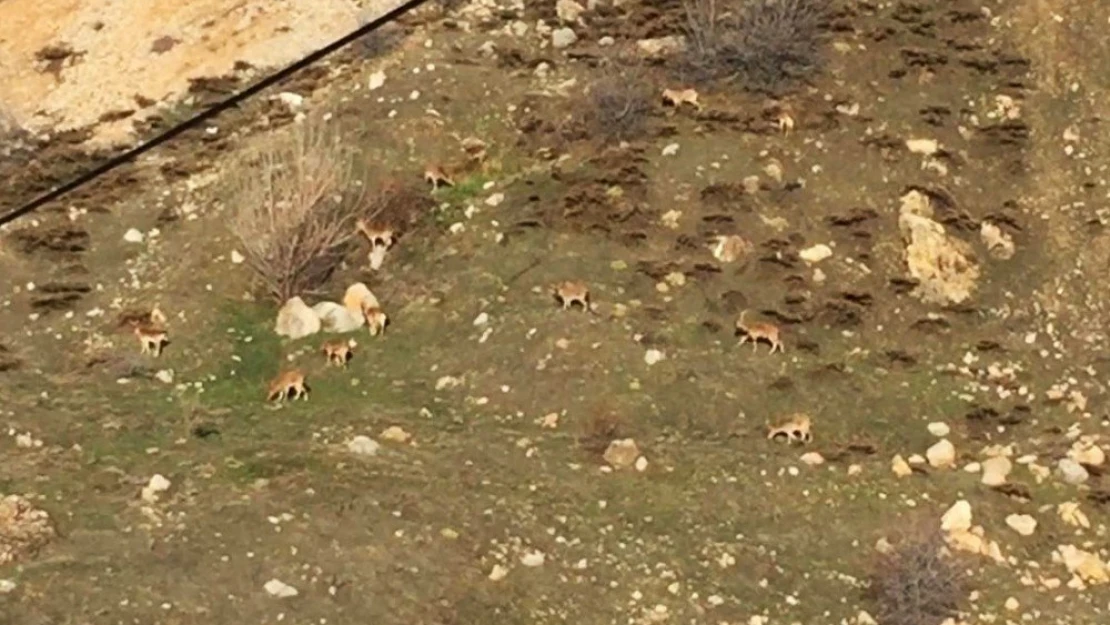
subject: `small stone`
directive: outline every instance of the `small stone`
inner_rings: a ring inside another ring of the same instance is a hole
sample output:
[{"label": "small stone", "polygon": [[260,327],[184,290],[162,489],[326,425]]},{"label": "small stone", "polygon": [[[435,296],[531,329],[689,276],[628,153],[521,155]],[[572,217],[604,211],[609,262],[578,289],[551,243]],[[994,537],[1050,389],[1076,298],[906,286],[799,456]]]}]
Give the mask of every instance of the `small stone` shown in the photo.
[{"label": "small stone", "polygon": [[665,355],[662,351],[653,348],[646,351],[644,358],[645,363],[650,366],[658,363],[665,359]]},{"label": "small stone", "polygon": [[611,36],[602,36],[598,41],[599,47],[607,47],[615,45],[615,39]]},{"label": "small stone", "polygon": [[272,579],[264,584],[265,591],[271,596],[279,598],[289,598],[299,595],[297,589],[277,579]]},{"label": "small stone", "polygon": [[1063,522],[1069,525],[1086,529],[1090,529],[1090,522],[1088,518],[1079,508],[1079,504],[1075,502],[1066,502],[1057,505],[1057,512]]},{"label": "small stone", "polygon": [[1022,536],[1029,536],[1033,534],[1037,526],[1037,522],[1032,516],[1023,514],[1011,514],[1006,517],[1005,521],[1008,526]]},{"label": "small stone", "polygon": [[956,452],[952,443],[946,439],[942,439],[928,449],[926,453],[926,457],[930,465],[936,468],[950,468],[955,466],[956,456]]},{"label": "small stone", "polygon": [[553,47],[557,49],[563,49],[568,47],[577,42],[578,38],[577,34],[570,28],[563,27],[552,31],[551,38]]},{"label": "small stone", "polygon": [[377,454],[380,449],[380,444],[376,441],[365,435],[357,435],[347,443],[347,447],[350,452],[358,455],[373,456]]},{"label": "small stone", "polygon": [[894,474],[899,478],[911,475],[913,472],[911,467],[901,455],[895,455],[892,460],[891,464],[891,468]]},{"label": "small stone", "polygon": [[241,253],[236,250],[232,250],[230,257],[232,264],[241,264],[245,261],[245,257]]},{"label": "small stone", "polygon": [[1106,455],[1103,449],[1093,441],[1089,440],[1079,440],[1074,443],[1068,453],[1069,458],[1082,465],[1094,467],[1100,467],[1106,462]]},{"label": "small stone", "polygon": [[495,564],[492,569],[487,578],[493,581],[499,581],[505,579],[508,574],[508,569],[500,564]]},{"label": "small stone", "polygon": [[644,472],[648,467],[648,460],[644,456],[640,456],[636,461],[634,467],[638,472]]},{"label": "small stone", "polygon": [[686,49],[686,40],[682,37],[673,35],[659,38],[638,40],[636,44],[638,51],[644,56],[648,58],[656,58],[680,52]]},{"label": "small stone", "polygon": [[485,312],[481,312],[473,321],[473,326],[481,326],[486,324],[489,320],[489,315]]},{"label": "small stone", "polygon": [[384,85],[386,78],[384,71],[377,71],[370,75],[368,85],[368,89],[372,91],[380,88]]},{"label": "small stone", "polygon": [[159,370],[154,377],[159,381],[165,384],[172,384],[174,380],[174,372],[171,370]]},{"label": "small stone", "polygon": [[142,243],[144,239],[144,235],[138,229],[132,228],[127,230],[123,237],[125,242],[132,243]]},{"label": "small stone", "polygon": [[522,565],[529,567],[537,567],[542,566],[545,562],[545,554],[539,551],[535,551],[525,554],[520,560]]},{"label": "small stone", "polygon": [[633,466],[636,461],[641,455],[637,445],[633,439],[630,438],[626,439],[619,439],[611,441],[603,455],[604,460],[612,466],[618,469]]},{"label": "small stone", "polygon": [[411,435],[399,426],[390,426],[383,431],[378,437],[382,440],[400,443],[405,443],[409,441],[411,437]]},{"label": "small stone", "polygon": [[1071,458],[1062,458],[1057,465],[1057,471],[1066,483],[1076,485],[1086,482],[1089,478],[1089,474],[1086,468]]},{"label": "small stone", "polygon": [[822,244],[818,244],[800,251],[799,256],[802,260],[810,264],[814,264],[829,258],[833,255],[833,251],[828,245]]},{"label": "small stone", "polygon": [[972,512],[970,504],[965,500],[959,500],[951,506],[949,510],[942,516],[941,525],[942,530],[948,532],[957,532],[966,531],[971,528],[972,518]]},{"label": "small stone", "polygon": [[291,110],[295,111],[300,109],[303,106],[305,98],[298,94],[290,92],[282,92],[276,97]]},{"label": "small stone", "polygon": [[166,478],[160,474],[155,474],[150,479],[147,485],[142,488],[141,495],[142,499],[150,503],[154,503],[158,501],[158,495],[168,490],[172,483]]},{"label": "small stone", "polygon": [[556,13],[559,20],[564,23],[572,23],[577,22],[580,16],[586,10],[583,6],[573,0],[557,0],[556,5]]},{"label": "small stone", "polygon": [[1008,476],[1012,470],[1012,462],[1006,457],[999,456],[987,459],[982,464],[983,473],[981,479],[981,483],[988,486],[1000,486],[1006,483]]},{"label": "small stone", "polygon": [[9,579],[0,579],[0,594],[8,594],[12,592],[16,589],[17,585],[15,582]]},{"label": "small stone", "polygon": [[800,457],[800,461],[811,466],[816,466],[826,463],[824,458],[819,452],[809,452],[804,454]]},{"label": "small stone", "polygon": [[876,621],[868,612],[864,611],[860,611],[856,617],[856,625],[879,625]]},{"label": "small stone", "polygon": [[940,438],[946,437],[950,432],[950,428],[945,422],[933,422],[928,424],[927,428],[930,434]]},{"label": "small stone", "polygon": [[673,156],[677,154],[680,147],[678,143],[670,143],[663,148],[661,152],[662,156]]},{"label": "small stone", "polygon": [[939,145],[937,141],[933,139],[910,139],[906,141],[906,145],[910,152],[926,155],[934,155],[939,149]]}]

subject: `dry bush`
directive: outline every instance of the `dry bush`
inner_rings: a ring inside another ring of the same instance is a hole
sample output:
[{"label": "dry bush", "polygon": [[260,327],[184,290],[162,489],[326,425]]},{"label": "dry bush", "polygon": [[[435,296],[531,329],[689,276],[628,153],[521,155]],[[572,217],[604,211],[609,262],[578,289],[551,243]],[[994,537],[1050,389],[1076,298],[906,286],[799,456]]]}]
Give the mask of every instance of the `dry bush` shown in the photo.
[{"label": "dry bush", "polygon": [[607,406],[600,406],[594,410],[582,425],[578,440],[579,447],[588,453],[600,456],[605,452],[612,441],[626,436],[624,429],[624,421],[620,414]]},{"label": "dry bush", "polygon": [[604,141],[613,142],[638,138],[646,132],[648,120],[654,108],[657,95],[646,68],[639,62],[626,59],[614,59],[604,64],[600,70],[601,74],[590,86],[585,105],[585,118],[586,128],[591,135],[601,137]]},{"label": "dry bush", "polygon": [[679,69],[685,78],[693,82],[738,79],[744,88],[759,92],[774,93],[786,85],[804,77],[820,67],[822,59],[822,23],[826,15],[829,0],[683,0],[686,17],[687,50],[680,60]]},{"label": "dry bush", "polygon": [[933,521],[913,525],[903,538],[895,543],[891,552],[879,555],[872,571],[868,596],[874,602],[877,621],[886,625],[935,625],[956,614],[959,603],[967,594],[965,578],[957,556],[948,553],[943,536]]},{"label": "dry bush", "polygon": [[348,253],[355,234],[355,222],[363,209],[365,186],[356,174],[355,150],[343,141],[335,123],[329,124],[318,117],[312,117],[272,136],[254,149],[244,153],[233,162],[227,173],[233,215],[231,229],[239,242],[248,265],[267,294],[280,303],[294,296],[316,293]]}]

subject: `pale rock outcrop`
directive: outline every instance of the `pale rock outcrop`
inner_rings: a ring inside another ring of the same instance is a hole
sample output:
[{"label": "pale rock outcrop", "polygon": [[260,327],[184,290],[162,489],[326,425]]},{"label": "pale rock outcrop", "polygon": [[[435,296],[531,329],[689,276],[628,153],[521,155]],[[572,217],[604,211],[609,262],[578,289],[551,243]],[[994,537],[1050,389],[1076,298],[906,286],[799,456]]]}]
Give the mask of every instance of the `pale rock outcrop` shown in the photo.
[{"label": "pale rock outcrop", "polygon": [[967,242],[947,234],[944,226],[932,219],[934,213],[928,197],[919,191],[913,190],[902,196],[899,217],[899,228],[906,245],[905,258],[909,274],[919,282],[914,294],[927,303],[944,305],[964,302],[970,298],[975,289],[981,273],[977,260]]},{"label": "pale rock outcrop", "polygon": [[288,300],[279,311],[275,325],[275,332],[280,336],[284,336],[295,340],[320,332],[322,325],[321,320],[312,308],[308,307],[300,297],[293,297]]}]

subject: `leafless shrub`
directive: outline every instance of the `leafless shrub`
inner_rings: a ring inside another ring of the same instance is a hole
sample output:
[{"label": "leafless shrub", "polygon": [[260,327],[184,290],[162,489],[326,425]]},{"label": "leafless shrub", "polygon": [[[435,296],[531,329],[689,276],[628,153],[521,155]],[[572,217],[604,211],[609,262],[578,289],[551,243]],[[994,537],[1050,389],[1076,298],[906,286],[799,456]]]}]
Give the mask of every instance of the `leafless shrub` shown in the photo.
[{"label": "leafless shrub", "polygon": [[827,11],[827,0],[683,0],[686,17],[687,50],[680,60],[679,68],[684,77],[694,82],[736,79],[747,89],[760,92],[775,92],[787,84],[804,77],[821,66],[822,54],[821,25]]},{"label": "leafless shrub", "polygon": [[281,303],[293,296],[313,293],[326,282],[348,251],[355,233],[355,222],[363,208],[365,187],[356,174],[355,151],[342,140],[334,122],[328,125],[318,117],[311,117],[239,156],[227,172],[230,198],[234,211],[231,228],[242,249],[246,262],[267,294]]},{"label": "leafless shrub", "polygon": [[880,555],[873,569],[868,593],[876,608],[876,619],[885,625],[935,625],[956,613],[959,603],[966,594],[965,578],[956,556],[947,553],[944,539],[934,521],[930,524],[923,523],[913,525],[903,538],[896,543],[890,552]]},{"label": "leafless shrub", "polygon": [[635,61],[619,58],[603,64],[599,77],[590,85],[586,104],[585,119],[586,127],[591,134],[611,142],[638,138],[646,132],[648,119],[655,105],[656,93],[648,73],[643,65]]}]

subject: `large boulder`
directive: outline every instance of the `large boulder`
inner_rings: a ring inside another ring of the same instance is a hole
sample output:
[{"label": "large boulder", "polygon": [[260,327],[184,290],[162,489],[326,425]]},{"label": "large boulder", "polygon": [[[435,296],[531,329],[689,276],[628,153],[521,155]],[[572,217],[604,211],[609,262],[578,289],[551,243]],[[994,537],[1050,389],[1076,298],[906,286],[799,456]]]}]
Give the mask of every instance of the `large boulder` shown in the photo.
[{"label": "large boulder", "polygon": [[324,332],[345,333],[353,331],[361,327],[366,320],[360,312],[352,312],[342,305],[334,302],[322,301],[312,306],[313,311],[321,321],[321,327]]},{"label": "large boulder", "polygon": [[899,228],[906,245],[905,258],[909,274],[919,282],[914,294],[927,303],[944,305],[961,303],[968,299],[975,290],[981,272],[973,251],[967,242],[947,234],[943,225],[933,220],[933,209],[927,196],[913,189],[902,197],[899,218]]},{"label": "large boulder", "polygon": [[320,332],[322,326],[321,319],[312,308],[308,307],[300,297],[293,297],[286,302],[279,311],[275,325],[275,331],[278,335],[294,339],[299,339]]}]

